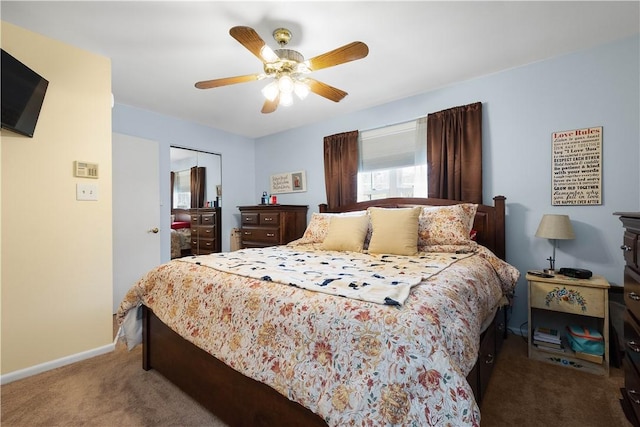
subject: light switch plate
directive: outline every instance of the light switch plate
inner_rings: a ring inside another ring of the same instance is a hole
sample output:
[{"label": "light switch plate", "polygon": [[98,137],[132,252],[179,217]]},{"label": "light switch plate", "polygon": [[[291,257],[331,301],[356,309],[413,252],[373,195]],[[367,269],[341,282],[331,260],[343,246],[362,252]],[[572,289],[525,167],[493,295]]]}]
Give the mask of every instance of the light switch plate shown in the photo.
[{"label": "light switch plate", "polygon": [[76,183],[76,199],[79,201],[98,201],[98,188],[97,184],[86,184]]}]

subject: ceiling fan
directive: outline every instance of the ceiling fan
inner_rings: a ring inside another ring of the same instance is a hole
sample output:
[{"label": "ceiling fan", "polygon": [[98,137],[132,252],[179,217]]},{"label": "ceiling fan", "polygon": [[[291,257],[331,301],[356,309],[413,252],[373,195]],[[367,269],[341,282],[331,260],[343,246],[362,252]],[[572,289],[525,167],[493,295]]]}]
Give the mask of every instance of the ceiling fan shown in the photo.
[{"label": "ceiling fan", "polygon": [[356,41],[312,58],[305,61],[303,55],[294,50],[285,48],[291,37],[291,32],[284,28],[278,28],[273,32],[273,36],[280,48],[273,51],[261,38],[254,29],[244,26],[237,26],[230,29],[229,34],[263,62],[263,73],[254,74],[201,81],[195,84],[196,88],[205,89],[271,78],[275,79],[261,90],[266,99],[262,108],[262,113],[270,113],[275,111],[279,105],[287,106],[293,104],[293,93],[302,100],[310,91],[335,102],[342,100],[348,93],[307,76],[312,72],[363,58],[368,55],[368,47],[365,43]]}]

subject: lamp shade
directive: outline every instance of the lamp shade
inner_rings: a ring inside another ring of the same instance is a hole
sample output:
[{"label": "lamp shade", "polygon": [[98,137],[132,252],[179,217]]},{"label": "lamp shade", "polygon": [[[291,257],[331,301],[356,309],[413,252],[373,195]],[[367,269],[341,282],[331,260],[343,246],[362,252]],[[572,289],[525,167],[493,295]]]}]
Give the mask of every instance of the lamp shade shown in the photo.
[{"label": "lamp shade", "polygon": [[575,235],[568,215],[549,214],[545,214],[542,218],[535,235],[537,237],[551,239],[574,239]]}]

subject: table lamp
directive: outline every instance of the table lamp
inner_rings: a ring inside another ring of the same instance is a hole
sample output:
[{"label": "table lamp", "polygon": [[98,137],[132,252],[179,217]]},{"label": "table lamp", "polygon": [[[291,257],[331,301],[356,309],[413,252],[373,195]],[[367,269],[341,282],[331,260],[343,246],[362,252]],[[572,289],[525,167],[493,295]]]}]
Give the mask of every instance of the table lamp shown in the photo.
[{"label": "table lamp", "polygon": [[547,259],[550,263],[550,268],[543,271],[546,273],[551,274],[555,274],[555,258],[556,248],[558,244],[557,240],[563,240],[574,239],[575,235],[568,215],[549,214],[545,214],[542,218],[535,235],[536,237],[545,238],[552,240],[553,250],[553,255]]}]

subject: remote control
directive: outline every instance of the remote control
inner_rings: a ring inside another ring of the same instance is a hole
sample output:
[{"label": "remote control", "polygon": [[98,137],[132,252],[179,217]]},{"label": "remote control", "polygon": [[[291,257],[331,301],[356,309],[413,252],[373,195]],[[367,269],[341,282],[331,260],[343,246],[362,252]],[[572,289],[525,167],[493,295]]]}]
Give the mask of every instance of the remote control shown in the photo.
[{"label": "remote control", "polygon": [[528,274],[543,278],[552,278],[555,276],[553,275],[539,271],[528,271]]}]

